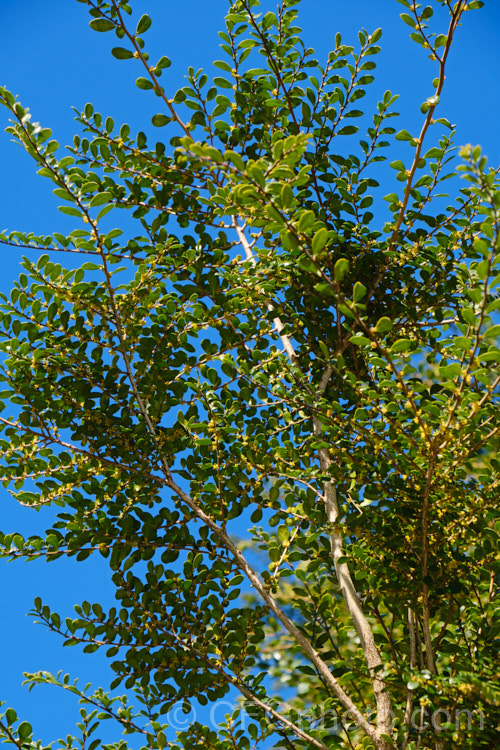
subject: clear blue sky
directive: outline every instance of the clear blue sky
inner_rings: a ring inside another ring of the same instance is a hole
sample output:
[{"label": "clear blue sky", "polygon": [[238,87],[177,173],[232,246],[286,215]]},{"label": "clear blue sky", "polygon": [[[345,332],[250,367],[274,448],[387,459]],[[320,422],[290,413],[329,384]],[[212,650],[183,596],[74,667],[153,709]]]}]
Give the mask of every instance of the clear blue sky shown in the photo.
[{"label": "clear blue sky", "polygon": [[[0,83],[19,95],[23,104],[30,107],[34,120],[51,127],[61,144],[70,143],[75,129],[71,105],[81,109],[90,100],[101,113],[113,116],[116,123],[129,122],[133,129],[150,129],[150,116],[158,110],[158,99],[134,87],[135,77],[141,74],[133,62],[118,62],[108,53],[116,37],[89,30],[87,8],[73,0],[0,0]],[[65,697],[48,688],[37,688],[30,694],[20,687],[23,670],[62,669],[98,685],[105,677],[103,661],[98,655],[79,657],[75,648],[63,650],[57,638],[24,616],[38,593],[63,614],[71,612],[73,604],[83,599],[98,600],[110,593],[99,560],[77,564],[62,560],[47,566],[44,562],[0,564],[2,594],[0,699],[15,707],[24,719],[30,720],[45,742],[70,732],[78,711],[71,695],[56,707],[56,701]],[[341,31],[346,41],[356,43],[358,27],[383,28],[382,54],[378,59],[376,91],[381,94],[387,89],[399,94],[400,128],[418,130],[421,120],[419,104],[432,94],[431,80],[436,74],[422,50],[409,40],[409,28],[398,19],[403,8],[394,0],[303,0],[300,14],[306,45],[314,47],[321,57],[326,57],[336,31]],[[486,0],[485,9],[469,14],[459,32],[452,54],[440,114],[457,124],[458,143],[480,143],[494,166],[500,162],[498,75],[498,51],[500,47],[500,2]],[[147,37],[153,59],[164,53],[173,59],[173,66],[163,80],[172,91],[182,85],[187,66],[210,68],[211,60],[219,58],[217,31],[221,29],[227,0],[137,0],[132,3],[138,14],[149,12],[154,24]],[[0,226],[48,233],[74,229],[71,218],[59,214],[48,182],[35,174],[31,160],[4,134],[0,139],[0,162],[2,166]],[[0,489],[1,529],[27,534],[42,530],[49,521],[47,512],[36,513],[18,508],[4,489]],[[2,248],[0,290],[7,291],[18,272],[19,257],[13,249]],[[7,126],[7,113],[0,109],[1,127]],[[272,9],[275,3],[264,0],[263,5]]]}]

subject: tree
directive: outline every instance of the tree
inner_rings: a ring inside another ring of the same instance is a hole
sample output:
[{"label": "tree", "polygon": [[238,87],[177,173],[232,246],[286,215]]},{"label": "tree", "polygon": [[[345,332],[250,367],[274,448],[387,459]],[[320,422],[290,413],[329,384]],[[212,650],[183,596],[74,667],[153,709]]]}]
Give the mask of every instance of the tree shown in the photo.
[{"label": "tree", "polygon": [[[152,20],[146,13],[135,22],[128,0],[78,0],[88,6],[93,30],[118,36],[112,55],[143,66],[137,85],[159,97],[153,126],[170,129],[168,139],[155,143],[87,107],[76,117],[84,132],[62,157],[57,144],[6,88],[0,94],[13,122],[8,129],[32,157],[77,226],[70,234],[41,237],[17,231],[2,236],[2,242],[31,250],[10,296],[2,300],[2,477],[25,506],[55,505],[58,519],[45,536],[1,535],[2,554],[8,558],[85,559],[93,553],[108,560],[118,605],[83,602],[66,620],[37,598],[33,614],[72,645],[105,650],[116,676],[108,689],[80,690],[66,675],[28,674],[29,684],[52,683],[73,691],[83,703],[82,723],[62,746],[98,747],[99,722],[112,717],[134,746],[225,749],[277,745],[284,748],[493,748],[500,715],[497,664],[500,628],[498,539],[499,345],[498,250],[500,194],[497,170],[488,167],[479,147],[462,147],[459,164],[452,160],[454,129],[437,111],[456,30],[482,2],[436,0],[424,8],[403,0],[403,20],[435,65],[434,95],[424,102],[419,132],[392,128],[396,96],[386,91],[370,121],[357,107],[371,81],[381,31],[361,31],[356,49],[336,37],[334,48],[322,65],[303,43],[296,23],[299,0],[282,0],[276,13],[254,0],[233,0],[226,16],[216,77],[190,69],[188,85],[173,94],[161,83],[169,58],[151,64],[144,41]],[[196,723],[176,736],[168,725],[168,712],[178,700],[208,705],[229,695],[242,697],[220,727]],[[0,736],[20,749],[37,746],[30,725],[8,708],[0,721]],[[379,164],[391,156],[402,189],[387,196],[388,219],[379,200]],[[85,254],[86,262],[68,270],[55,261],[55,251]],[[120,208],[136,221],[115,222]],[[456,196],[442,196],[448,178]],[[127,737],[105,747],[127,748]]]}]

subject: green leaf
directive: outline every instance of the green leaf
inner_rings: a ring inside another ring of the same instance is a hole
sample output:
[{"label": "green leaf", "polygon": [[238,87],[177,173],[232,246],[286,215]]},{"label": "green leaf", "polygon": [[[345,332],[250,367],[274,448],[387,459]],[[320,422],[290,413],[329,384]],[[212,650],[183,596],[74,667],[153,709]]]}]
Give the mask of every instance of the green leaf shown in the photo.
[{"label": "green leaf", "polygon": [[164,56],[162,56],[157,62],[155,67],[155,71],[162,70],[169,68],[171,65],[171,61],[168,57]]},{"label": "green leaf", "polygon": [[314,224],[316,219],[314,213],[311,211],[307,210],[302,212],[300,217],[299,224],[299,229],[300,233],[306,233]]},{"label": "green leaf", "polygon": [[60,212],[65,214],[81,218],[83,217],[83,212],[79,209],[73,206],[59,206],[58,209]]},{"label": "green leaf", "polygon": [[25,742],[31,737],[32,733],[32,726],[28,722],[24,721],[18,726],[17,733],[20,741]]},{"label": "green leaf", "polygon": [[225,151],[224,158],[230,161],[241,173],[245,172],[245,164],[240,154],[231,150]]},{"label": "green leaf", "polygon": [[287,184],[282,186],[281,195],[281,200],[282,208],[286,210],[292,204],[293,198],[293,192],[291,187]]},{"label": "green leaf", "polygon": [[214,85],[220,88],[231,89],[233,88],[233,84],[229,81],[226,79],[222,77],[215,77],[213,80]]},{"label": "green leaf", "polygon": [[114,57],[118,59],[130,59],[134,57],[133,52],[127,49],[119,47],[115,47],[110,51]]},{"label": "green leaf", "polygon": [[136,31],[136,35],[142,34],[148,30],[151,26],[152,22],[148,14],[144,14],[140,19],[137,25]]},{"label": "green leaf", "polygon": [[332,297],[336,297],[335,291],[330,284],[323,282],[314,285],[314,289],[323,296]]},{"label": "green leaf", "polygon": [[413,28],[416,28],[417,24],[416,23],[415,18],[405,13],[403,13],[399,15],[404,22],[404,23]]},{"label": "green leaf", "polygon": [[156,127],[162,127],[170,123],[171,122],[171,118],[161,113],[159,113],[152,116],[152,124]]},{"label": "green leaf", "polygon": [[415,142],[414,138],[408,131],[403,129],[396,134],[395,138],[399,141],[411,141]]},{"label": "green leaf", "polygon": [[470,308],[462,308],[461,314],[465,322],[475,327],[477,324],[478,318],[474,311]]},{"label": "green leaf", "polygon": [[227,63],[227,62],[219,60],[215,60],[212,64],[219,69],[223,70],[227,72],[232,72],[232,66]]},{"label": "green leaf", "polygon": [[258,727],[254,724],[249,724],[248,727],[248,733],[251,739],[255,741],[257,739],[258,735]]},{"label": "green leaf", "polygon": [[271,12],[267,12],[264,16],[261,23],[262,23],[262,29],[267,30],[273,26],[277,26],[277,19],[275,13]]},{"label": "green leaf", "polygon": [[289,536],[289,531],[288,527],[282,525],[278,527],[277,532],[278,539],[282,542],[284,542],[288,541],[290,534]]},{"label": "green leaf", "polygon": [[100,32],[106,32],[114,29],[116,24],[104,18],[97,18],[92,20],[91,20],[89,24],[91,28],[95,31]]},{"label": "green leaf", "polygon": [[307,273],[315,274],[316,275],[320,275],[320,271],[316,266],[313,261],[310,260],[307,256],[301,255],[298,259],[298,264],[301,269]]},{"label": "green leaf", "polygon": [[393,321],[389,318],[384,316],[377,321],[375,328],[375,332],[382,333],[387,332],[391,330],[393,326]]},{"label": "green leaf", "polygon": [[314,256],[318,256],[328,242],[329,234],[327,228],[320,228],[313,236],[311,249]]},{"label": "green leaf", "polygon": [[460,363],[452,363],[448,365],[444,365],[439,367],[439,372],[440,376],[446,379],[454,379],[461,375],[461,367]]},{"label": "green leaf", "polygon": [[270,561],[273,562],[278,562],[281,556],[281,549],[278,547],[270,547],[268,552]]},{"label": "green leaf", "polygon": [[334,268],[334,277],[337,282],[341,281],[349,269],[349,262],[346,258],[341,258],[336,261]]},{"label": "green leaf", "polygon": [[396,160],[390,163],[390,167],[397,170],[402,172],[406,171],[406,168],[404,164],[401,160]]},{"label": "green leaf", "polygon": [[98,213],[96,217],[97,222],[98,221],[104,216],[111,211],[114,207],[114,203],[110,202],[101,209]]},{"label": "green leaf", "polygon": [[357,133],[359,129],[357,126],[352,125],[348,125],[341,128],[337,131],[337,135],[343,136],[344,135],[351,135]]},{"label": "green leaf", "polygon": [[355,282],[353,289],[353,300],[355,303],[360,301],[365,295],[367,290],[366,286],[360,282]]},{"label": "green leaf", "polygon": [[12,726],[17,720],[17,715],[14,709],[10,708],[8,708],[5,713],[5,718],[8,726]]},{"label": "green leaf", "polygon": [[486,338],[494,338],[498,336],[500,336],[500,324],[497,324],[485,329],[483,333],[483,337]]},{"label": "green leaf", "polygon": [[361,334],[356,334],[349,339],[350,342],[356,345],[363,346],[371,346],[371,340],[365,336]]},{"label": "green leaf", "polygon": [[455,337],[453,342],[455,346],[464,351],[470,350],[472,346],[472,341],[470,338],[462,336]]},{"label": "green leaf", "polygon": [[144,90],[149,90],[154,88],[152,81],[143,77],[139,77],[138,79],[137,77],[136,83],[137,87]]},{"label": "green leaf", "polygon": [[409,351],[412,347],[412,341],[406,338],[402,338],[397,340],[391,347],[390,352],[393,353],[401,353]]},{"label": "green leaf", "polygon": [[103,192],[95,195],[91,200],[89,206],[92,207],[100,206],[109,202],[111,198],[111,194],[108,192]]}]

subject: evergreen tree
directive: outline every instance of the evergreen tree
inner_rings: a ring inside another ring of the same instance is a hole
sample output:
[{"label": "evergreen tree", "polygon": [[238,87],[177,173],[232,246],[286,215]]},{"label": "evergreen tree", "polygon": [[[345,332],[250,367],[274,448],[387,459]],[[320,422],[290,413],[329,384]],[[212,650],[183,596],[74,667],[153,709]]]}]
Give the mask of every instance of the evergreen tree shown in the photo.
[{"label": "evergreen tree", "polygon": [[[481,2],[434,0],[426,7],[404,0],[402,18],[435,66],[434,94],[421,106],[421,122],[414,131],[394,128],[396,96],[388,91],[369,115],[358,108],[372,79],[381,31],[360,31],[356,47],[335,36],[333,49],[322,63],[303,42],[297,24],[299,0],[282,0],[275,12],[265,0],[233,0],[227,13],[215,78],[189,68],[188,84],[175,93],[168,89],[168,57],[150,61],[145,40],[152,20],[146,13],[136,20],[128,0],[78,0],[89,7],[92,29],[118,38],[113,57],[134,60],[143,70],[136,84],[159,98],[153,124],[167,134],[158,144],[86,106],[77,118],[82,132],[62,154],[50,131],[32,122],[28,111],[4,88],[0,95],[13,123],[7,130],[24,146],[76,222],[74,232],[43,237],[17,231],[2,235],[1,242],[30,249],[18,281],[1,306],[2,478],[25,506],[55,505],[58,519],[44,536],[1,535],[1,551],[6,558],[86,559],[91,553],[107,559],[118,606],[81,602],[74,618],[63,617],[37,597],[33,613],[70,645],[105,651],[116,677],[106,689],[80,690],[67,675],[30,674],[28,682],[62,685],[82,700],[82,722],[61,747],[98,748],[100,722],[112,716],[125,736],[105,748],[215,748],[223,750],[276,746],[284,748],[493,749],[499,720],[498,657],[500,610],[498,599],[499,363],[499,182],[478,147],[465,146],[453,161],[453,128],[438,110],[456,29]],[[234,709],[218,727],[199,721],[177,734],[168,713],[179,702],[206,705],[234,697]],[[10,708],[0,720],[0,737],[20,750],[42,746]],[[402,188],[381,200],[380,164],[389,159]],[[85,263],[65,269],[57,260],[59,251],[82,254]]]}]

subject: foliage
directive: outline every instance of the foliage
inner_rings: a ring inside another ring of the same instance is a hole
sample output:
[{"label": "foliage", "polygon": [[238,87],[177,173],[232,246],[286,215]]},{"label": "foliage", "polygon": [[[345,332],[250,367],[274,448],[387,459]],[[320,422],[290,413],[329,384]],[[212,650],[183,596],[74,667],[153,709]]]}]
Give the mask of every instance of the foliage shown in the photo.
[{"label": "foliage", "polygon": [[[190,68],[187,85],[173,94],[162,84],[169,58],[150,63],[144,40],[152,20],[145,14],[136,22],[127,0],[78,0],[89,7],[92,29],[118,37],[112,55],[143,66],[136,85],[159,97],[153,125],[172,132],[153,146],[148,137],[95,112],[90,104],[76,117],[83,130],[63,156],[50,131],[31,121],[29,112],[4,88],[0,96],[13,121],[8,131],[22,143],[76,222],[74,232],[41,237],[16,231],[2,236],[2,243],[44,252],[23,260],[23,273],[1,305],[3,479],[25,506],[54,505],[58,518],[45,536],[1,535],[2,554],[9,558],[104,557],[109,564],[118,606],[83,602],[65,619],[38,598],[33,609],[38,620],[87,652],[104,649],[116,675],[109,689],[81,690],[66,675],[28,674],[29,684],[53,683],[76,694],[82,703],[82,721],[63,745],[95,750],[102,720],[114,719],[126,736],[105,747],[252,748],[274,742],[284,748],[493,748],[500,715],[496,675],[500,630],[498,538],[499,349],[499,183],[478,147],[465,146],[458,167],[453,157],[453,126],[436,114],[455,31],[480,2],[434,0],[424,8],[403,0],[403,20],[437,67],[433,94],[423,105],[420,132],[393,128],[395,95],[386,91],[369,122],[359,103],[372,82],[381,31],[361,31],[355,48],[336,35],[334,48],[323,65],[303,43],[297,26],[298,0],[282,0],[276,13],[252,0],[230,2],[215,78]],[[204,705],[238,694],[242,699],[219,727],[196,723],[176,735],[167,715],[178,701]],[[0,722],[2,739],[20,749],[35,746],[30,725],[8,708]],[[380,163],[391,158],[401,188],[381,202]],[[56,261],[58,252],[86,254],[85,263],[66,269]],[[443,197],[447,179],[456,196]],[[428,27],[437,10],[436,32]]]}]

